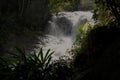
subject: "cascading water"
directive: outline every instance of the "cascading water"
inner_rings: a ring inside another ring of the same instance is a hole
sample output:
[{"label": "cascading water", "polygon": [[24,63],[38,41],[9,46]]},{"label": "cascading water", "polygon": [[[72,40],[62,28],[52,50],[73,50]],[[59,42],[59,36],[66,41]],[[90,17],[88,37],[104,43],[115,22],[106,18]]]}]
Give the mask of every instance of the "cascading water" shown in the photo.
[{"label": "cascading water", "polygon": [[68,55],[66,51],[71,48],[72,44],[75,39],[77,33],[77,29],[80,25],[81,24],[85,22],[86,20],[91,21],[92,21],[92,16],[93,14],[89,11],[84,12],[82,11],[79,11],[75,12],[62,12],[58,13],[58,15],[53,14],[52,19],[52,20],[48,22],[48,25],[46,31],[47,34],[45,39],[44,40],[45,44],[44,47],[43,46],[44,45],[40,45],[40,47],[42,46],[44,48],[44,50],[51,49],[56,52],[55,53],[53,56],[54,59],[59,59],[57,58],[64,55]]}]

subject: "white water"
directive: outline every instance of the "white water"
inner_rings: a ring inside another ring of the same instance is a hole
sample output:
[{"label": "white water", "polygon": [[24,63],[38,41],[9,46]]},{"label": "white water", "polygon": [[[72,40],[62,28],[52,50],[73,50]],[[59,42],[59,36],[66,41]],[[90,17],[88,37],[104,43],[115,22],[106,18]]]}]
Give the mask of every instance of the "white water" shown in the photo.
[{"label": "white water", "polygon": [[52,20],[48,22],[48,27],[47,25],[48,29],[46,31],[47,34],[45,39],[43,40],[45,43],[45,45],[40,45],[41,48],[42,46],[45,51],[48,49],[52,49],[52,51],[55,51],[54,56],[53,54],[54,59],[58,59],[58,57],[66,55],[70,55],[68,54],[67,53],[67,49],[70,49],[74,40],[75,40],[77,32],[77,29],[80,25],[81,24],[85,22],[86,20],[91,21],[93,20],[91,19],[93,14],[89,11],[84,12],[82,11],[79,11],[75,12],[62,12],[58,13],[57,17],[55,14],[53,14],[52,19]]}]

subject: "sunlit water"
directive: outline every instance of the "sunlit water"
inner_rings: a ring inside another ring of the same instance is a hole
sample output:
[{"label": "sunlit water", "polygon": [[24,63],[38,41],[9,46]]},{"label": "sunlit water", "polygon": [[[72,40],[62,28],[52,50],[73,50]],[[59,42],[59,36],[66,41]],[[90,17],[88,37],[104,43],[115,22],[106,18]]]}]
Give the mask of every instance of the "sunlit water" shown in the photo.
[{"label": "sunlit water", "polygon": [[54,59],[58,59],[61,56],[67,55],[69,56],[69,54],[67,52],[67,50],[71,48],[72,47],[72,43],[73,43],[76,37],[77,31],[77,29],[80,25],[81,24],[85,22],[86,20],[91,21],[92,21],[92,16],[93,14],[89,11],[84,11],[86,12],[80,11],[76,11],[78,12],[62,12],[58,13],[58,15],[53,14],[52,18],[53,19],[49,21],[48,24],[46,31],[47,35],[46,34],[46,38],[43,39],[43,43],[44,41],[45,45],[39,45],[39,47],[43,47],[44,51],[49,50],[47,49],[52,49],[50,50],[55,51],[54,55],[53,56]]}]

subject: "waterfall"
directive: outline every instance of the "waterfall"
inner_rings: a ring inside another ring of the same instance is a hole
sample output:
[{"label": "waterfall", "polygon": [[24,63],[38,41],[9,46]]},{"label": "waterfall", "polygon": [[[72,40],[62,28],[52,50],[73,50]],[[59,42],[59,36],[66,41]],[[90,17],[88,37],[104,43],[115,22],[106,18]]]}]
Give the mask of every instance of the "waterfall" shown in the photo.
[{"label": "waterfall", "polygon": [[86,20],[91,21],[92,21],[92,14],[93,16],[92,12],[88,11],[78,11],[74,12],[62,12],[58,13],[58,15],[53,14],[52,18],[48,23],[48,25],[46,31],[47,34],[45,40],[44,38],[45,45],[40,45],[40,47],[43,46],[44,50],[46,50],[50,48],[51,49],[56,52],[54,54],[54,56],[53,54],[54,59],[58,59],[58,57],[65,55],[70,55],[68,54],[67,53],[67,49],[70,49],[76,37],[77,31],[77,29],[80,25],[81,24],[85,22]]}]

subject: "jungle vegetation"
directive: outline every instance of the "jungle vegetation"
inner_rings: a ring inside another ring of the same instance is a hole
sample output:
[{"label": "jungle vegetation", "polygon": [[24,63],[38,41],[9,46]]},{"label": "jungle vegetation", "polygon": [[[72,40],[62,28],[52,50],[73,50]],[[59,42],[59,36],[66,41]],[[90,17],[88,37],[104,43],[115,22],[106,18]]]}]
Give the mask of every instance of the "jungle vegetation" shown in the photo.
[{"label": "jungle vegetation", "polygon": [[[94,16],[93,17],[95,21],[95,25],[85,25],[90,23],[88,22],[87,22],[80,26],[76,41],[70,53],[73,57],[71,59],[67,57],[65,58],[67,59],[61,58],[59,60],[53,61],[52,60],[52,54],[55,54],[50,49],[45,53],[44,53],[42,48],[37,52],[33,51],[32,53],[27,52],[24,49],[25,46],[21,45],[15,39],[15,37],[20,38],[24,38],[20,36],[22,35],[26,35],[24,36],[30,39],[34,37],[35,41],[33,42],[36,42],[37,38],[33,35],[40,35],[44,34],[45,24],[46,26],[46,21],[48,21],[51,13],[57,13],[60,11],[72,11],[79,10],[79,5],[81,4],[80,0],[3,0],[5,1],[0,1],[0,79],[3,80],[85,80],[89,79],[96,80],[107,80],[105,79],[114,80],[116,79],[120,76],[116,73],[119,73],[119,69],[117,68],[116,67],[120,60],[119,59],[119,46],[120,41],[119,43],[120,38],[119,37],[120,31],[119,26],[120,28],[120,7],[119,5],[120,1],[118,0],[95,0],[94,12]],[[105,68],[101,65],[105,62],[103,61],[109,62],[111,63],[105,64]],[[21,47],[19,48],[13,48],[13,43],[10,42],[16,42],[14,46]],[[117,71],[113,74],[111,74],[113,78],[110,77],[109,74],[112,73],[115,71],[113,70]],[[96,63],[98,67],[92,68]],[[104,74],[102,72],[109,75],[106,76],[100,74]],[[106,57],[102,57],[102,56],[104,52]],[[29,46],[34,47],[34,45],[26,45]],[[109,71],[105,72],[104,70],[104,69]],[[87,30],[83,29],[87,27]],[[102,70],[100,72],[100,66]],[[40,31],[39,33],[36,31]],[[22,42],[26,43],[25,41]],[[111,65],[111,68],[107,68],[110,67]],[[96,71],[97,73],[93,72]],[[107,55],[110,54],[110,56]],[[80,76],[83,75],[83,77]],[[117,54],[112,54],[115,53]]]}]

